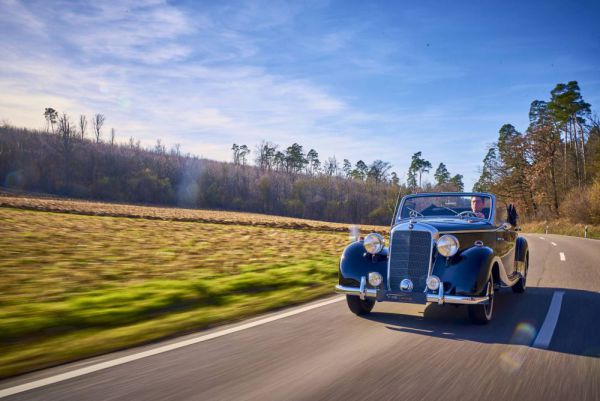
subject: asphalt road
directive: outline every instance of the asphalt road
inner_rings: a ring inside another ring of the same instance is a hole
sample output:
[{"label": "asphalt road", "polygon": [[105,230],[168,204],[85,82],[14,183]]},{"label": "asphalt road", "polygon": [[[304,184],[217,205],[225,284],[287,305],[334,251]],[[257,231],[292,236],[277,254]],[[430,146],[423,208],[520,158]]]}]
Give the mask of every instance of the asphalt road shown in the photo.
[{"label": "asphalt road", "polygon": [[[526,235],[530,243],[531,259],[527,293],[514,295],[509,288],[497,293],[493,322],[485,327],[469,324],[466,308],[410,305],[389,303],[378,304],[368,318],[359,318],[349,312],[344,301],[327,303],[317,302],[311,310],[291,309],[293,316],[281,316],[281,312],[252,321],[245,326],[233,325],[152,346],[110,355],[28,375],[0,383],[0,392],[46,378],[61,379],[59,375],[90,367],[125,356],[134,356],[132,361],[7,396],[11,400],[364,400],[435,400],[600,400],[600,241],[550,235]],[[140,353],[166,345],[177,349],[141,358]],[[551,339],[546,349],[535,348],[543,336]],[[181,341],[197,342],[200,335],[202,341],[182,347]]]}]

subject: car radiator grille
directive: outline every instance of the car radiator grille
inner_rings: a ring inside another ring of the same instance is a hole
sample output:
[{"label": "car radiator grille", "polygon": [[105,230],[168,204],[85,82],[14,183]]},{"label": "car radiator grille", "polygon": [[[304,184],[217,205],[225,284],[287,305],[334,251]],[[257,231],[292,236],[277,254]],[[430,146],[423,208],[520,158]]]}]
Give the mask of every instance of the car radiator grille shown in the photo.
[{"label": "car radiator grille", "polygon": [[430,262],[432,242],[431,237],[431,233],[426,231],[397,231],[392,234],[390,259],[389,268],[389,279],[390,289],[394,291],[398,291],[402,280],[406,278],[410,279],[413,283],[413,292],[423,292],[425,288]]}]

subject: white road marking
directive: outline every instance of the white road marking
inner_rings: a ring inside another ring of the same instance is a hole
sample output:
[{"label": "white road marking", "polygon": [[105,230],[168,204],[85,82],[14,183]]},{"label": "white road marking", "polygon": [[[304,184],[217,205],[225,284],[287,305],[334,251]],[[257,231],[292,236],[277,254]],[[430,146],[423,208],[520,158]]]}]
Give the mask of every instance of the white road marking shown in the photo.
[{"label": "white road marking", "polygon": [[554,242],[552,242],[550,243],[554,246],[556,246],[558,245]]},{"label": "white road marking", "polygon": [[562,252],[560,252],[560,260],[562,261],[566,261],[565,254]]},{"label": "white road marking", "polygon": [[550,344],[559,317],[564,291],[555,291],[552,298],[551,303],[544,321],[540,330],[532,346],[536,348],[547,349]]},{"label": "white road marking", "polygon": [[145,351],[78,369],[68,372],[16,386],[0,390],[0,398],[6,397],[26,391],[45,386],[105,369],[137,360],[209,340],[255,327],[302,313],[343,300],[346,297],[337,297],[317,303],[297,308],[281,313],[219,331],[174,343]]},{"label": "white road marking", "polygon": [[540,239],[545,240],[545,237],[539,237]]}]

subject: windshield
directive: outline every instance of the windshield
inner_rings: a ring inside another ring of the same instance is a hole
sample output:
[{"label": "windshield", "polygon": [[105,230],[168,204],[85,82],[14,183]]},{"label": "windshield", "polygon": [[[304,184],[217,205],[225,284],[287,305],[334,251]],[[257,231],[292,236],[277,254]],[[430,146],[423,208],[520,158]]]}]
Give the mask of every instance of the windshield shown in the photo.
[{"label": "windshield", "polygon": [[398,222],[404,219],[415,218],[429,218],[450,217],[470,219],[489,219],[490,215],[490,208],[491,200],[489,196],[483,195],[445,195],[441,196],[412,196],[405,199],[394,221]]}]

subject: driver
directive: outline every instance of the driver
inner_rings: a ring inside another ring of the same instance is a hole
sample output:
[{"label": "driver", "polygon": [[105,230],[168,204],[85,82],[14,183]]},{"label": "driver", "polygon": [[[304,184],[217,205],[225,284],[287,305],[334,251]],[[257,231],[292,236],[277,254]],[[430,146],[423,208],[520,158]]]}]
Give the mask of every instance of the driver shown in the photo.
[{"label": "driver", "polygon": [[483,209],[485,202],[483,198],[478,196],[475,196],[471,198],[471,207],[472,211],[476,217],[482,218],[486,218],[485,214],[483,213]]}]

